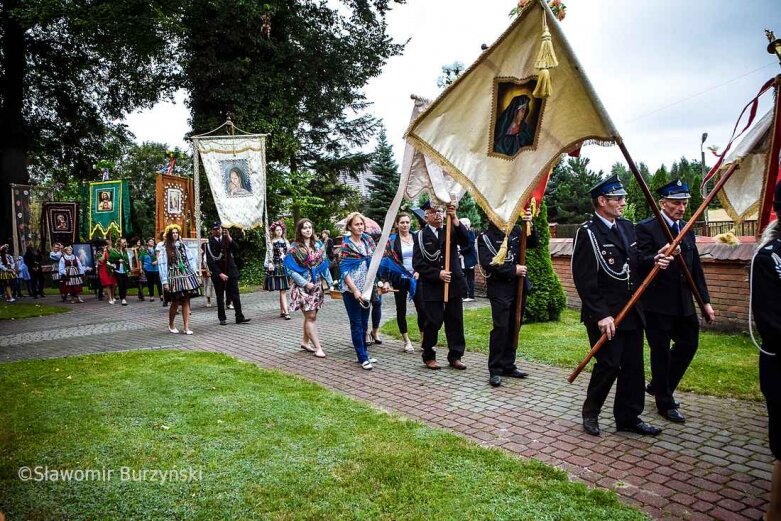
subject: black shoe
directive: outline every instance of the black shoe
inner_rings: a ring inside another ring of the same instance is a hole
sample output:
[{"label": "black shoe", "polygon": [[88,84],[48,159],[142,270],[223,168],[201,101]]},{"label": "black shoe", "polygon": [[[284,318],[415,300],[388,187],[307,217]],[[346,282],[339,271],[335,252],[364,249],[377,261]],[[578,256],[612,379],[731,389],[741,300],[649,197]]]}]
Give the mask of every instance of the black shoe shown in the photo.
[{"label": "black shoe", "polygon": [[664,418],[671,422],[683,424],[686,420],[684,415],[676,408],[664,410],[659,410],[659,414]]},{"label": "black shoe", "polygon": [[227,321],[225,320],[220,320],[219,324],[223,326],[227,325]]},{"label": "black shoe", "polygon": [[497,387],[501,386],[502,383],[501,376],[497,375],[491,375],[489,379],[489,384],[493,387]]},{"label": "black shoe", "polygon": [[[645,390],[646,393],[651,396],[655,396],[655,391],[651,383],[650,383],[646,385]],[[680,403],[676,400],[673,397],[673,405],[676,409],[680,407]]]},{"label": "black shoe", "polygon": [[168,302],[163,302],[162,307],[168,307]]},{"label": "black shoe", "polygon": [[662,429],[651,425],[642,421],[643,420],[638,419],[636,423],[627,425],[617,425],[617,431],[622,432],[633,432],[642,435],[646,435],[655,436],[662,432]]},{"label": "black shoe", "polygon": [[516,368],[511,371],[507,372],[506,372],[502,375],[506,377],[517,378],[522,379],[527,377],[528,373],[522,371]]},{"label": "black shoe", "polygon": [[242,318],[236,320],[236,324],[245,324],[249,322],[250,322],[251,319],[246,318],[242,317]]},{"label": "black shoe", "polygon": [[594,417],[584,417],[583,420],[583,428],[585,432],[593,436],[600,436],[601,432],[600,425],[599,427],[598,419]]}]

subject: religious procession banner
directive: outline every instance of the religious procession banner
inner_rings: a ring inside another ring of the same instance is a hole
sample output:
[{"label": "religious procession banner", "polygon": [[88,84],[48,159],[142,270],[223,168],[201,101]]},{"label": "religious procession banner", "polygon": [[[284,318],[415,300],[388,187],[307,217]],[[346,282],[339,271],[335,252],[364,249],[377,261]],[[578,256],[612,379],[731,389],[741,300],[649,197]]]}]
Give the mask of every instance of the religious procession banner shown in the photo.
[{"label": "religious procession banner", "polygon": [[513,225],[527,206],[534,190],[563,154],[575,151],[586,143],[614,144],[620,138],[564,36],[555,17],[543,0],[531,0],[499,39],[489,48],[410,125],[405,137],[413,147],[432,160],[469,191],[493,223],[506,230]]},{"label": "religious procession banner", "polygon": [[[266,158],[265,135],[201,136],[192,138],[204,167],[214,199],[216,208],[223,226],[250,229],[262,225],[266,200]],[[194,165],[197,171],[197,156]]]},{"label": "religious procession banner", "polygon": [[40,247],[45,249],[46,245],[42,241],[44,236],[42,232],[42,204],[51,199],[51,190],[29,185],[11,184],[11,193],[13,238],[14,252],[18,255],[24,255],[28,244],[36,248]]},{"label": "religious procession banner", "polygon": [[182,237],[195,237],[194,202],[194,191],[192,179],[174,175],[159,174],[156,179],[156,230],[161,231],[171,224],[177,224],[182,228]]},{"label": "religious procession banner", "polygon": [[[411,143],[407,142],[402,167],[401,180],[406,179],[406,183],[401,183],[404,190],[404,197],[415,202],[423,193],[427,194],[432,201],[440,205],[449,203],[451,199],[460,200],[465,192],[465,188],[446,172],[433,160],[414,148]],[[413,96],[414,102],[410,123],[413,123],[420,114],[431,102],[425,99]],[[395,210],[390,220],[395,220]]]},{"label": "religious procession banner", "polygon": [[85,204],[86,237],[90,240],[96,237],[105,237],[110,234],[119,237],[131,231],[130,218],[130,204],[128,184],[126,180],[115,180],[113,181],[102,181],[89,183]]},{"label": "religious procession banner", "polygon": [[738,224],[759,212],[761,204],[768,194],[772,197],[777,178],[768,176],[769,169],[772,165],[771,146],[772,137],[778,130],[778,120],[773,110],[769,110],[751,129],[736,148],[725,159],[716,173],[717,177],[726,172],[734,163],[739,163],[739,167],[724,184],[718,196],[724,208],[730,217]]},{"label": "religious procession banner", "polygon": [[78,242],[79,220],[79,203],[75,202],[51,202],[44,203],[43,210],[45,234],[50,245],[58,242],[64,245],[72,244]]}]

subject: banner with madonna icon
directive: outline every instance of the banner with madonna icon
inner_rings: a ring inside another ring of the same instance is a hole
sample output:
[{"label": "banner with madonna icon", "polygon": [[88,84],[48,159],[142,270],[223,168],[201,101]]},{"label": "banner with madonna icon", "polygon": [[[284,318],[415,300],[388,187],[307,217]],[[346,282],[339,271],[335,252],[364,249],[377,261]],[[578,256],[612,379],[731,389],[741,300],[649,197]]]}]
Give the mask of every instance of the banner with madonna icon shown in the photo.
[{"label": "banner with madonna icon", "polygon": [[192,179],[175,175],[159,174],[156,180],[156,230],[162,230],[170,224],[178,224],[181,228],[183,237],[195,237],[194,204],[194,192]]},{"label": "banner with madonna icon", "polygon": [[44,220],[45,234],[50,244],[60,243],[64,245],[72,244],[78,241],[79,221],[79,203],[75,202],[52,202],[45,203],[43,208]]},{"label": "banner with madonna icon", "polygon": [[130,232],[130,204],[128,184],[126,180],[90,182],[85,199],[85,236],[90,240],[96,237],[105,237],[111,235],[121,236]]},{"label": "banner with madonna icon", "polygon": [[225,135],[198,136],[192,138],[198,153],[194,155],[194,166],[197,172],[198,156],[203,164],[219,216],[223,226],[251,229],[262,225],[266,200],[266,135],[256,134],[244,134],[242,135]]}]

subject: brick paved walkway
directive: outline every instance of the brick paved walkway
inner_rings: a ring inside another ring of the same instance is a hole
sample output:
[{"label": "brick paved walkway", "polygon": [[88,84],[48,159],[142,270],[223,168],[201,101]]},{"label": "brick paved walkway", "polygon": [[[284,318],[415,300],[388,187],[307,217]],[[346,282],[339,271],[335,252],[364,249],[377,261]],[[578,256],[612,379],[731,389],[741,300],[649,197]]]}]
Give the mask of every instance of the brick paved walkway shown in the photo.
[{"label": "brick paved walkway", "polygon": [[[567,371],[538,364],[523,364],[532,375],[525,381],[506,381],[500,389],[487,386],[486,355],[467,353],[463,360],[470,367],[466,372],[444,369],[435,373],[424,368],[418,355],[403,354],[400,342],[389,339],[370,350],[379,361],[372,372],[360,370],[349,340],[346,313],[341,301],[328,301],[319,318],[321,338],[328,357],[321,361],[299,349],[301,316],[287,322],[278,318],[276,294],[258,293],[242,296],[246,315],[253,320],[249,325],[220,327],[216,322],[216,308],[205,308],[203,298],[196,301],[192,318],[193,337],[167,333],[165,312],[159,304],[131,299],[129,307],[110,306],[91,297],[82,305],[63,304],[75,312],[41,318],[0,322],[0,362],[136,349],[175,348],[223,352],[265,367],[296,374],[380,408],[451,430],[483,445],[498,447],[523,457],[534,458],[566,470],[571,476],[588,484],[615,490],[623,499],[659,519],[757,519],[764,508],[769,490],[772,460],[766,445],[766,415],[764,404],[678,393],[689,421],[684,425],[671,425],[652,413],[655,404],[648,400],[645,417],[666,429],[657,439],[615,432],[609,409],[602,414],[603,435],[596,439],[581,432],[580,408],[589,376],[584,374],[572,386],[566,382]],[[386,299],[385,319],[393,316],[392,299]]]}]

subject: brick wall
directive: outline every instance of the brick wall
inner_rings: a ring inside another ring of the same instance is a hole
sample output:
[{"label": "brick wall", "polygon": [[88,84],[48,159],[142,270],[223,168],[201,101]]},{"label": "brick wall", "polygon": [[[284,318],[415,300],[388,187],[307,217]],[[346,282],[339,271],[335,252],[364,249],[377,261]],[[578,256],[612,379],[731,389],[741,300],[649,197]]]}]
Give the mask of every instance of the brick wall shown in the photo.
[{"label": "brick wall", "polygon": [[[748,299],[749,293],[748,270],[754,246],[754,239],[741,237],[742,244],[737,249],[714,243],[710,238],[697,237],[697,241],[703,267],[711,298],[711,303],[716,313],[716,319],[713,324],[702,326],[709,328],[734,331],[746,331],[748,327]],[[553,268],[560,279],[567,298],[567,305],[578,310],[581,304],[572,280],[570,263],[572,239],[551,239],[551,249]]]}]

